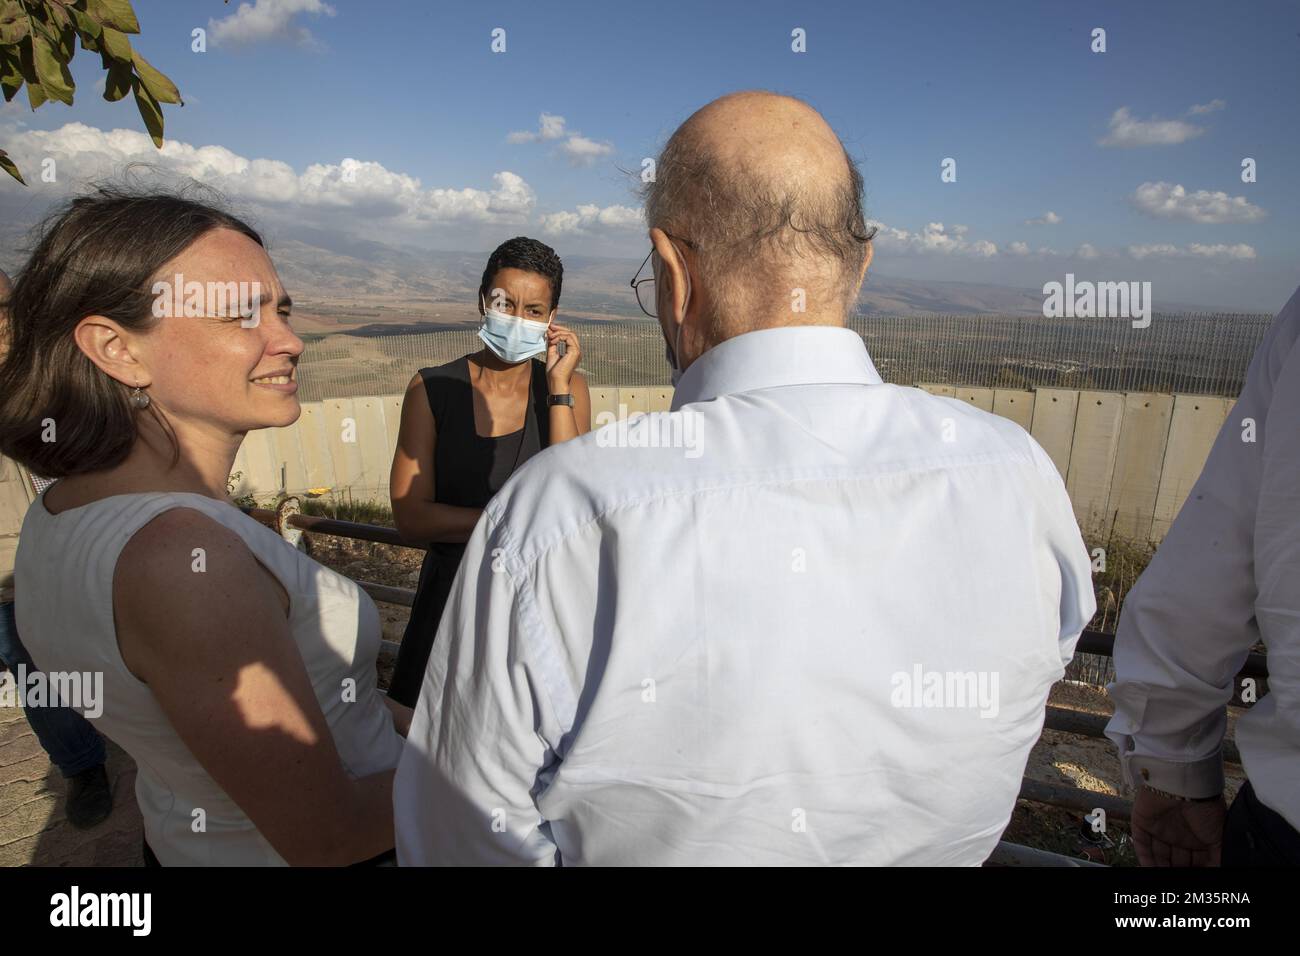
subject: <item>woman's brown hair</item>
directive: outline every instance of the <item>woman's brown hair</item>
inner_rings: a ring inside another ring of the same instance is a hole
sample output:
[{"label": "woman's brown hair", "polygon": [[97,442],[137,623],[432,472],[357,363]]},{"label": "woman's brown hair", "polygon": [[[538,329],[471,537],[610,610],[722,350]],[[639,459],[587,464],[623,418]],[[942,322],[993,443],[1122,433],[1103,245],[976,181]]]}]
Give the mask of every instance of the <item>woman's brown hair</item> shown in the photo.
[{"label": "woman's brown hair", "polygon": [[[137,437],[136,411],[129,402],[130,389],[100,370],[76,344],[73,333],[82,318],[100,314],[133,331],[145,332],[162,320],[153,315],[153,280],[163,266],[208,232],[221,227],[238,231],[262,245],[262,238],[251,226],[214,204],[212,191],[204,191],[204,201],[188,197],[184,192],[135,192],[124,187],[102,186],[59,207],[38,229],[36,246],[17,276],[8,300],[0,303],[0,313],[5,313],[3,360],[0,364],[0,451],[42,477],[57,478],[115,467],[127,457]],[[153,402],[147,407],[173,441],[173,465],[179,458],[179,446]]]}]

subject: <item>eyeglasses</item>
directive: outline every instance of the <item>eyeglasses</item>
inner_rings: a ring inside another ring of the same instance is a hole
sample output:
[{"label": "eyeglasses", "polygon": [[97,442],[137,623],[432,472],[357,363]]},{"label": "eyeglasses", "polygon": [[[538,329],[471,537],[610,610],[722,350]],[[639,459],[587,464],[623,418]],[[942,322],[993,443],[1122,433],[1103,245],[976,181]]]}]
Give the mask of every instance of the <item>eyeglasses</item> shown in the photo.
[{"label": "eyeglasses", "polygon": [[[640,278],[641,273],[649,262],[655,251],[653,246],[630,283],[636,294],[638,305],[647,316],[657,319],[653,270],[651,276],[646,278]],[[669,238],[678,240],[693,250],[697,247],[694,243],[685,238],[665,233]]]}]

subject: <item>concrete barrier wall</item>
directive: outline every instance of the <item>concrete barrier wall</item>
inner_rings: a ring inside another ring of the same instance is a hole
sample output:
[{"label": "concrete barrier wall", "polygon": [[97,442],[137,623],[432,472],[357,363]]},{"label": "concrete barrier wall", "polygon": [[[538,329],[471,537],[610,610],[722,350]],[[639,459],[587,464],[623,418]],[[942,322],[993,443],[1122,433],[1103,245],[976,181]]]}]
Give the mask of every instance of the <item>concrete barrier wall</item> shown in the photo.
[{"label": "concrete barrier wall", "polygon": [[[1038,440],[1063,476],[1081,526],[1088,535],[1104,537],[1112,532],[1128,538],[1161,540],[1199,474],[1212,443],[1233,402],[1210,396],[1043,389],[1030,390],[979,388],[923,383],[918,386],[933,394],[954,398],[1017,422]],[[396,444],[403,395],[397,394],[304,402],[299,420],[291,426],[250,432],[235,459],[235,494],[263,497],[319,489],[361,500],[389,500],[389,472]],[[640,412],[666,410],[671,402],[672,388],[592,386],[592,424]],[[0,458],[0,564],[4,564],[5,535],[16,535],[32,495],[14,463]]]},{"label": "concrete barrier wall", "polygon": [[956,387],[929,383],[918,385],[932,394],[958,398],[986,409],[992,391],[992,411],[1025,426],[1051,458],[1065,480],[1079,525],[1090,537],[1105,538],[1112,535],[1135,540],[1161,541],[1201,472],[1213,441],[1235,402],[1215,396],[1036,389],[1031,392]]}]

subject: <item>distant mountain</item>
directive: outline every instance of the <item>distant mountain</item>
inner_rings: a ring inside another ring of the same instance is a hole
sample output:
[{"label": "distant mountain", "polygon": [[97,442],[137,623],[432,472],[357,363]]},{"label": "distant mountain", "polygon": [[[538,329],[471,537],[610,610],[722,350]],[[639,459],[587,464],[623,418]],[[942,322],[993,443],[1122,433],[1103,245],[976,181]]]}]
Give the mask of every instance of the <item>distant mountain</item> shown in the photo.
[{"label": "distant mountain", "polygon": [[858,300],[858,310],[865,314],[905,315],[918,314],[993,314],[1010,315],[1042,313],[1043,295],[1034,290],[973,283],[891,278],[869,273]]},{"label": "distant mountain", "polygon": [[[401,249],[377,243],[334,240],[327,236],[311,236],[316,244],[294,239],[272,246],[272,254],[290,290],[313,305],[361,304],[367,296],[382,296],[391,301],[462,301],[472,306],[489,252],[476,253]],[[1031,315],[1042,314],[1042,291],[987,284],[896,278],[870,273],[857,303],[862,314],[968,314]],[[640,260],[567,255],[562,294],[563,308],[568,312],[630,317],[643,317],[629,284]],[[1164,301],[1161,311],[1204,311],[1203,307]]]},{"label": "distant mountain", "polygon": [[[322,311],[418,310],[423,303],[462,302],[471,312],[488,252],[438,251],[395,246],[299,227],[292,238],[270,239],[270,251],[283,281],[301,308]],[[862,314],[980,314],[1025,315],[1041,314],[1043,297],[1039,290],[974,283],[893,278],[871,271],[857,303]],[[562,296],[564,311],[618,317],[643,317],[629,283],[641,260],[567,255]],[[20,249],[28,238],[27,228],[0,222],[0,267],[12,274],[21,263]],[[1203,307],[1162,301],[1161,311],[1206,311]]]}]

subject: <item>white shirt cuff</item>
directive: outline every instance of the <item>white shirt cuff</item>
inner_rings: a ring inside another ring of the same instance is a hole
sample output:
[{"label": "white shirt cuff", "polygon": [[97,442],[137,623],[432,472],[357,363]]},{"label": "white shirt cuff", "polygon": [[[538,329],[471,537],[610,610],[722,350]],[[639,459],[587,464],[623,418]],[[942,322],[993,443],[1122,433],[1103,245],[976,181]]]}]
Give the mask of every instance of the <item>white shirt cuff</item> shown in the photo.
[{"label": "white shirt cuff", "polygon": [[[1186,798],[1202,798],[1220,795],[1225,787],[1222,753],[1220,748],[1213,754],[1201,760],[1191,762],[1163,759],[1130,751],[1121,753],[1120,757],[1125,779],[1133,789],[1143,785]],[[1133,745],[1129,737],[1129,748]]]}]

